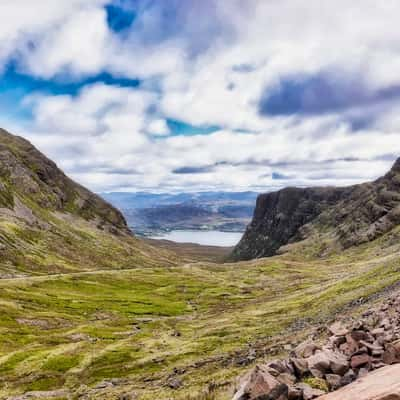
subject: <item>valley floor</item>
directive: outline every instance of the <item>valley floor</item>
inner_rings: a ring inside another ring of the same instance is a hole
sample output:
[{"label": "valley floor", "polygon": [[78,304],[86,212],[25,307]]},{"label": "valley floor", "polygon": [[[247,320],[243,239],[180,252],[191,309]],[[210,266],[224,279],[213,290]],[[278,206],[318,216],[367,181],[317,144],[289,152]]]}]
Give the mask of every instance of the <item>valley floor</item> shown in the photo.
[{"label": "valley floor", "polygon": [[400,249],[398,238],[389,242],[387,237],[327,258],[304,257],[303,253],[294,251],[286,255],[235,264],[219,264],[206,261],[204,255],[198,262],[192,252],[193,262],[184,262],[180,265],[135,267],[131,269],[65,273],[0,280],[0,399],[8,399],[26,392],[64,389],[75,398],[98,399],[117,399],[125,393],[136,393],[140,399],[227,399],[231,396],[236,378],[255,361],[283,354],[295,343],[339,312],[351,314],[356,313],[394,288],[400,279]]}]

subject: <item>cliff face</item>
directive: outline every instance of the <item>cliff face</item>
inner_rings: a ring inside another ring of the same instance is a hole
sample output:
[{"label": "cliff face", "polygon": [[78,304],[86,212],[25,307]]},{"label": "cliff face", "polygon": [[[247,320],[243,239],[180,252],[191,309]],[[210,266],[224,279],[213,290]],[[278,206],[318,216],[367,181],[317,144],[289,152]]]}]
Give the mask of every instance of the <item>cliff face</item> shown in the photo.
[{"label": "cliff face", "polygon": [[232,253],[232,259],[237,260],[243,260],[274,255],[281,246],[301,240],[309,237],[317,232],[329,232],[336,242],[344,248],[370,241],[387,232],[400,223],[400,158],[385,176],[373,182],[342,188],[286,188],[277,192],[263,194],[258,197],[253,218],[243,237]]},{"label": "cliff face", "polygon": [[347,193],[348,189],[336,188],[299,188],[289,187],[279,191],[260,195],[257,200],[253,218],[240,242],[233,251],[233,258],[239,260],[245,260],[274,255],[281,246],[293,241],[301,239],[300,228],[314,219],[328,208],[338,203]]}]

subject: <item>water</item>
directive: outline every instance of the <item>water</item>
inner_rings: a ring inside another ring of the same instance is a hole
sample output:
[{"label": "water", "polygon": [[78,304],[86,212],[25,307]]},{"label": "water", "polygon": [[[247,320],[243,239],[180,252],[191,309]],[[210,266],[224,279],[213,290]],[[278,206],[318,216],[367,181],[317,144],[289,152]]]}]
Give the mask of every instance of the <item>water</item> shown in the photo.
[{"label": "water", "polygon": [[207,231],[183,230],[175,230],[156,236],[151,237],[154,239],[164,239],[172,241],[179,243],[194,243],[202,245],[221,246],[226,247],[230,247],[236,245],[242,237],[243,233],[237,232]]}]

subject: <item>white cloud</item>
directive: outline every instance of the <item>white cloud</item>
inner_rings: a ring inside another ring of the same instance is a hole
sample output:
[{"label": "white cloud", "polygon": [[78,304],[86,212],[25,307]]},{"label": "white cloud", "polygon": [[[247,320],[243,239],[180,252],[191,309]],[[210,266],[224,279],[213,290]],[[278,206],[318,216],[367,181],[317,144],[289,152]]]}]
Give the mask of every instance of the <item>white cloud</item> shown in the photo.
[{"label": "white cloud", "polygon": [[157,119],[150,122],[147,127],[147,131],[151,134],[158,136],[167,136],[170,132],[170,130],[165,119]]},{"label": "white cloud", "polygon": [[[259,0],[244,3],[240,1],[168,2],[171,7],[178,5],[167,21],[163,12],[166,2],[154,2],[138,12],[137,21],[121,36],[108,28],[103,0],[43,0],[38,2],[16,0],[0,3],[0,65],[4,65],[14,55],[25,72],[43,78],[87,76],[108,72],[118,77],[141,78],[139,89],[100,84],[88,84],[76,95],[32,94],[25,99],[25,105],[32,108],[33,118],[28,129],[20,130],[78,180],[96,190],[130,189],[241,188],[255,187],[261,189],[291,184],[347,184],[378,176],[388,168],[395,154],[400,154],[400,126],[398,101],[395,91],[377,104],[355,104],[352,110],[333,110],[323,115],[279,116],[259,115],[259,102],[262,94],[275,91],[281,78],[327,73],[346,85],[361,82],[366,91],[374,92],[400,85],[396,66],[400,64],[398,19],[400,2],[392,0],[379,4],[371,0],[344,1],[286,0],[278,2]],[[172,136],[166,121],[169,117],[197,126],[218,126],[219,130],[211,135]],[[271,178],[274,172],[281,176],[290,176],[290,180]],[[360,125],[356,132],[351,129],[355,120]]]}]

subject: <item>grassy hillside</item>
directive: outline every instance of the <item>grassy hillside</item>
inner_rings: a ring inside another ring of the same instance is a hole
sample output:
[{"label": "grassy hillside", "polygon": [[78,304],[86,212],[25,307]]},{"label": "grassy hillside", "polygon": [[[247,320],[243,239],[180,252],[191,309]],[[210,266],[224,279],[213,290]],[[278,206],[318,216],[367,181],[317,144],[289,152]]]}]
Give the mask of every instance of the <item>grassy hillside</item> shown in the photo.
[{"label": "grassy hillside", "polygon": [[164,251],[157,251],[132,236],[121,213],[99,197],[71,180],[52,162],[31,145],[28,141],[0,129],[0,278],[100,269],[114,269],[161,265],[175,263],[176,257]]},{"label": "grassy hillside", "polygon": [[[0,280],[0,305],[2,316],[0,323],[0,398],[32,390],[54,390],[63,388],[74,394],[83,393],[90,399],[114,399],[121,394],[134,391],[143,399],[199,399],[212,382],[215,400],[228,398],[235,378],[256,355],[257,359],[274,356],[265,352],[266,347],[274,353],[284,352],[282,345],[293,342],[339,311],[356,312],[348,305],[366,302],[374,294],[383,293],[400,279],[400,233],[398,229],[372,243],[324,258],[299,262],[295,254],[236,264],[191,263],[167,268],[151,267],[120,271],[89,272]],[[174,390],[168,386],[178,380],[182,385]]]}]

